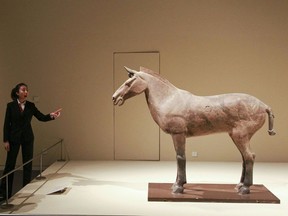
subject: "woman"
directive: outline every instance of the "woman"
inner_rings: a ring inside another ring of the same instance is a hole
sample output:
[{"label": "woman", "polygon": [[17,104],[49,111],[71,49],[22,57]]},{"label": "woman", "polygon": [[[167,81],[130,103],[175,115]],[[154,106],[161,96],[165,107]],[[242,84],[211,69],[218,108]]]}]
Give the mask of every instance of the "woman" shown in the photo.
[{"label": "woman", "polygon": [[[27,101],[28,93],[28,86],[24,83],[19,83],[12,89],[11,93],[11,97],[13,101],[7,104],[3,131],[3,135],[4,147],[7,152],[7,155],[5,167],[3,174],[4,175],[14,169],[16,164],[17,156],[21,145],[23,164],[33,158],[33,149],[34,137],[31,122],[33,115],[40,121],[46,122],[55,119],[59,117],[61,109],[46,115],[40,112],[36,107],[34,103]],[[31,181],[32,171],[32,162],[23,167],[23,187]],[[6,178],[4,178],[1,183],[0,192],[0,200],[6,199]],[[9,181],[8,186],[8,198],[10,198],[12,193],[13,173],[8,178]]]}]

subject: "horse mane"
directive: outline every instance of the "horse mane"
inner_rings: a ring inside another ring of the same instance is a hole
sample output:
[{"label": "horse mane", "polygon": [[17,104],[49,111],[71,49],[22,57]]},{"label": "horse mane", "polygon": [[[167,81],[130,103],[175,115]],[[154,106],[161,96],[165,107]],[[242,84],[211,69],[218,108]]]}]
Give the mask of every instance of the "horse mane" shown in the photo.
[{"label": "horse mane", "polygon": [[153,76],[157,78],[164,83],[174,86],[173,84],[172,84],[166,79],[160,76],[159,73],[157,73],[151,70],[144,67],[140,66],[140,71],[148,74]]}]

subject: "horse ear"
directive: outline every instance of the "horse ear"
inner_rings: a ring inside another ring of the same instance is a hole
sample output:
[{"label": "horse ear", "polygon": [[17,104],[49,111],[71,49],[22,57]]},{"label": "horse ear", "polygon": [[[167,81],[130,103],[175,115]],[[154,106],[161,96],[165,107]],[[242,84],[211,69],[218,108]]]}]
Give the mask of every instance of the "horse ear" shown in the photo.
[{"label": "horse ear", "polygon": [[128,73],[132,73],[133,74],[137,73],[137,71],[131,69],[125,66],[124,67]]}]

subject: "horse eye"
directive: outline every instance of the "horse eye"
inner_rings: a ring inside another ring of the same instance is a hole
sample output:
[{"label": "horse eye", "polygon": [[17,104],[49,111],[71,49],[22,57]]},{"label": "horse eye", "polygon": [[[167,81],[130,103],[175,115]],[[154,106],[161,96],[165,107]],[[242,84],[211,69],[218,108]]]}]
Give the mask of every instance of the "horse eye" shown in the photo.
[{"label": "horse eye", "polygon": [[134,74],[133,73],[129,73],[128,76],[130,78],[132,78]]}]

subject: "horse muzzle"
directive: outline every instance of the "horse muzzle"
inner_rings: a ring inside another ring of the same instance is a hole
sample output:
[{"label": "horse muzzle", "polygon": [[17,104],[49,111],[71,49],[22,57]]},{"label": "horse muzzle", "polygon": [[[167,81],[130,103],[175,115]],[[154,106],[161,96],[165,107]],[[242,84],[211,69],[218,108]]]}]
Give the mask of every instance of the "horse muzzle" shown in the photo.
[{"label": "horse muzzle", "polygon": [[115,98],[113,95],[112,100],[114,104],[115,105],[116,105],[120,106],[124,104],[124,100],[123,97],[120,96],[116,97]]}]

